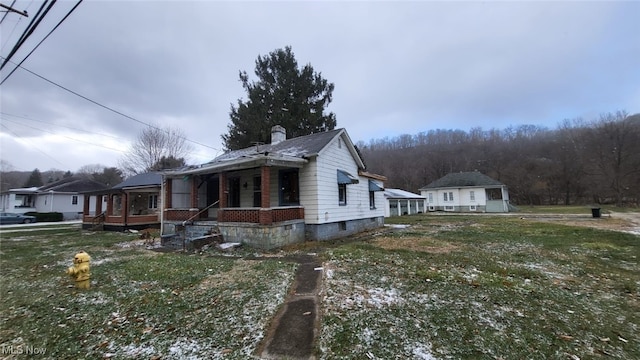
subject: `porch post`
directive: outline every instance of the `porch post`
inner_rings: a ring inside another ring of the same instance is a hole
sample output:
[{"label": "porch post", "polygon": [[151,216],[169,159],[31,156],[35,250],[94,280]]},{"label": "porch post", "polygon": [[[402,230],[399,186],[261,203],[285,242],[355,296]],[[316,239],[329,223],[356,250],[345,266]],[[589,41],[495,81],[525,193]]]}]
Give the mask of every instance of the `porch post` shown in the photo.
[{"label": "porch post", "polygon": [[270,208],[270,167],[262,166],[261,169],[261,208]]},{"label": "porch post", "polygon": [[168,178],[166,180],[164,197],[163,201],[164,205],[164,209],[168,209],[172,207],[172,180],[174,179]]},{"label": "porch post", "polygon": [[107,214],[105,215],[109,216],[113,214],[113,207],[112,200],[113,194],[109,193],[108,195],[107,193]]},{"label": "porch post", "polygon": [[190,207],[193,208],[198,208],[197,189],[197,176],[193,175],[192,175],[190,183]]},{"label": "porch post", "polygon": [[100,194],[98,195],[96,195],[95,214],[96,216],[101,214],[102,213],[102,209],[103,197],[106,195]]},{"label": "porch post", "polygon": [[90,201],[91,195],[87,194],[82,198],[84,199],[83,204],[83,216],[86,215],[88,216],[89,215],[90,205]]},{"label": "porch post", "polygon": [[261,208],[259,211],[259,223],[262,225],[269,225],[273,223],[273,213],[270,204],[270,168],[266,166],[261,166]]},{"label": "porch post", "polygon": [[228,198],[227,183],[226,185],[227,180],[227,176],[225,172],[221,173],[220,172],[219,181],[219,208],[222,209],[227,207]]},{"label": "porch post", "polygon": [[129,201],[127,193],[122,193],[122,199],[121,214],[123,218],[123,221],[124,225],[127,225],[127,221],[129,204],[128,201]]}]

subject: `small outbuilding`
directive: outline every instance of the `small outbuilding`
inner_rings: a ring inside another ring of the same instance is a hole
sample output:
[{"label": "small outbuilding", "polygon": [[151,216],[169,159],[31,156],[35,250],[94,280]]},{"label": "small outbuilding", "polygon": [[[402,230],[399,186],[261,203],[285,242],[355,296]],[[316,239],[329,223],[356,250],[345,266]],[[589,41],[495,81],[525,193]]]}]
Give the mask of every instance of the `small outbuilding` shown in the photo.
[{"label": "small outbuilding", "polygon": [[425,186],[420,189],[421,195],[426,198],[427,211],[473,212],[480,212],[503,213],[509,212],[509,195],[506,185],[492,178],[477,171],[469,172],[450,173],[443,177]]},{"label": "small outbuilding", "polygon": [[412,193],[404,190],[391,188],[384,189],[385,203],[385,217],[407,215],[422,213],[425,211],[425,197],[418,194]]}]

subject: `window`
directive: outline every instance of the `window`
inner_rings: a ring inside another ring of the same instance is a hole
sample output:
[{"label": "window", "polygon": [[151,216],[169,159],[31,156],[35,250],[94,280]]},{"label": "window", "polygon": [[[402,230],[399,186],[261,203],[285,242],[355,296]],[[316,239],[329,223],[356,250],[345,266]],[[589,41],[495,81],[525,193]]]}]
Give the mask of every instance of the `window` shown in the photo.
[{"label": "window", "polygon": [[112,210],[111,215],[116,216],[121,216],[122,206],[122,196],[118,194],[112,196]]},{"label": "window", "polygon": [[148,208],[151,209],[157,209],[158,207],[158,195],[152,194],[148,196]]},{"label": "window", "polygon": [[77,195],[73,195],[72,198],[72,205],[77,205],[78,203],[78,197]]},{"label": "window", "polygon": [[282,170],[279,175],[280,179],[280,206],[293,205],[299,205],[299,196],[298,173],[298,169],[292,169],[290,170]]},{"label": "window", "polygon": [[369,191],[369,195],[370,209],[376,209],[375,202],[375,192],[373,191]]},{"label": "window", "polygon": [[346,184],[338,184],[339,201],[339,205],[346,205],[347,203],[347,199]]},{"label": "window", "polygon": [[470,211],[476,211],[477,209],[476,205],[470,205],[469,208]]},{"label": "window", "polygon": [[254,176],[253,179],[253,206],[256,207],[261,207],[261,194],[262,196],[261,189],[261,176]]},{"label": "window", "polygon": [[433,203],[433,193],[428,193],[428,201],[429,203]]},{"label": "window", "polygon": [[454,201],[453,192],[449,192],[449,201]]},{"label": "window", "polygon": [[443,195],[443,198],[445,202],[448,201],[448,193],[445,192]]},{"label": "window", "polygon": [[474,191],[470,191],[470,201],[474,202],[475,200],[475,193]]}]

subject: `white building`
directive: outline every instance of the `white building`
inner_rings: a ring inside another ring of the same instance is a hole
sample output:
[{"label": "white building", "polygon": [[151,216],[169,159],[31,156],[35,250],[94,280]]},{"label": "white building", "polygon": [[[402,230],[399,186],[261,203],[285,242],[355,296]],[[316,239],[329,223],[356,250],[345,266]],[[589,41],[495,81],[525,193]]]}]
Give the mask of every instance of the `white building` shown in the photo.
[{"label": "white building", "polygon": [[509,195],[506,185],[479,172],[469,172],[451,173],[427,185],[420,189],[422,197],[426,197],[427,211],[473,212],[509,212]]},{"label": "white building", "polygon": [[[372,228],[383,226],[385,200],[383,194],[385,177],[366,172],[362,161],[345,129],[337,129],[286,140],[284,127],[273,126],[271,143],[228,152],[205,164],[165,172],[163,184],[164,204],[162,230],[165,239],[174,233],[177,245],[190,242],[185,237],[197,238],[217,228],[226,241],[241,242],[263,248],[272,248],[305,240],[324,240],[342,237]],[[182,232],[184,224],[188,227]]]},{"label": "white building", "polygon": [[63,220],[78,219],[82,218],[84,199],[82,192],[103,189],[107,187],[103,184],[89,179],[78,177],[70,177],[39,187],[11,189],[0,194],[0,204],[2,212],[22,213],[33,212],[45,213],[52,212],[56,212],[63,213]]},{"label": "white building", "polygon": [[385,217],[417,214],[425,212],[425,206],[426,200],[423,196],[400,189],[386,188],[384,191],[385,200],[386,204],[385,209]]}]

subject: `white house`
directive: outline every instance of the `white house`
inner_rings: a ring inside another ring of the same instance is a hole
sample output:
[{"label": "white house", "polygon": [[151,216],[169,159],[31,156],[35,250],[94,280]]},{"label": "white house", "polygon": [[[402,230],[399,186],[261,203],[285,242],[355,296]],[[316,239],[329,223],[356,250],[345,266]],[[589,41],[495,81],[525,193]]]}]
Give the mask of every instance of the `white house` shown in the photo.
[{"label": "white house", "polygon": [[412,193],[404,190],[391,188],[387,188],[384,190],[385,202],[385,217],[406,215],[410,215],[425,212],[425,197],[418,194]]},{"label": "white house", "polygon": [[162,222],[162,235],[174,244],[187,243],[192,239],[219,230],[225,241],[240,242],[263,248],[272,248],[306,240],[323,240],[337,238],[384,225],[384,208],[383,183],[386,177],[368,173],[346,130],[338,129],[286,140],[285,129],[280,126],[273,126],[271,143],[228,152],[205,164],[165,172],[163,181],[164,207]]},{"label": "white house", "polygon": [[426,197],[427,211],[433,211],[470,212],[509,212],[509,197],[506,185],[483,174],[477,171],[467,172],[451,173],[425,186],[420,189],[422,196]]},{"label": "white house", "polygon": [[29,188],[16,188],[5,191],[0,194],[0,211],[5,212],[18,213],[22,214],[28,212],[36,212],[35,200],[38,187],[31,187]]},{"label": "white house", "polygon": [[3,212],[12,212],[16,213],[37,212],[43,213],[52,212],[57,212],[62,213],[65,220],[76,219],[80,219],[83,211],[83,206],[84,196],[82,192],[100,189],[105,189],[105,185],[89,179],[78,177],[69,177],[39,187],[12,189],[2,193],[0,196],[0,202]]}]

